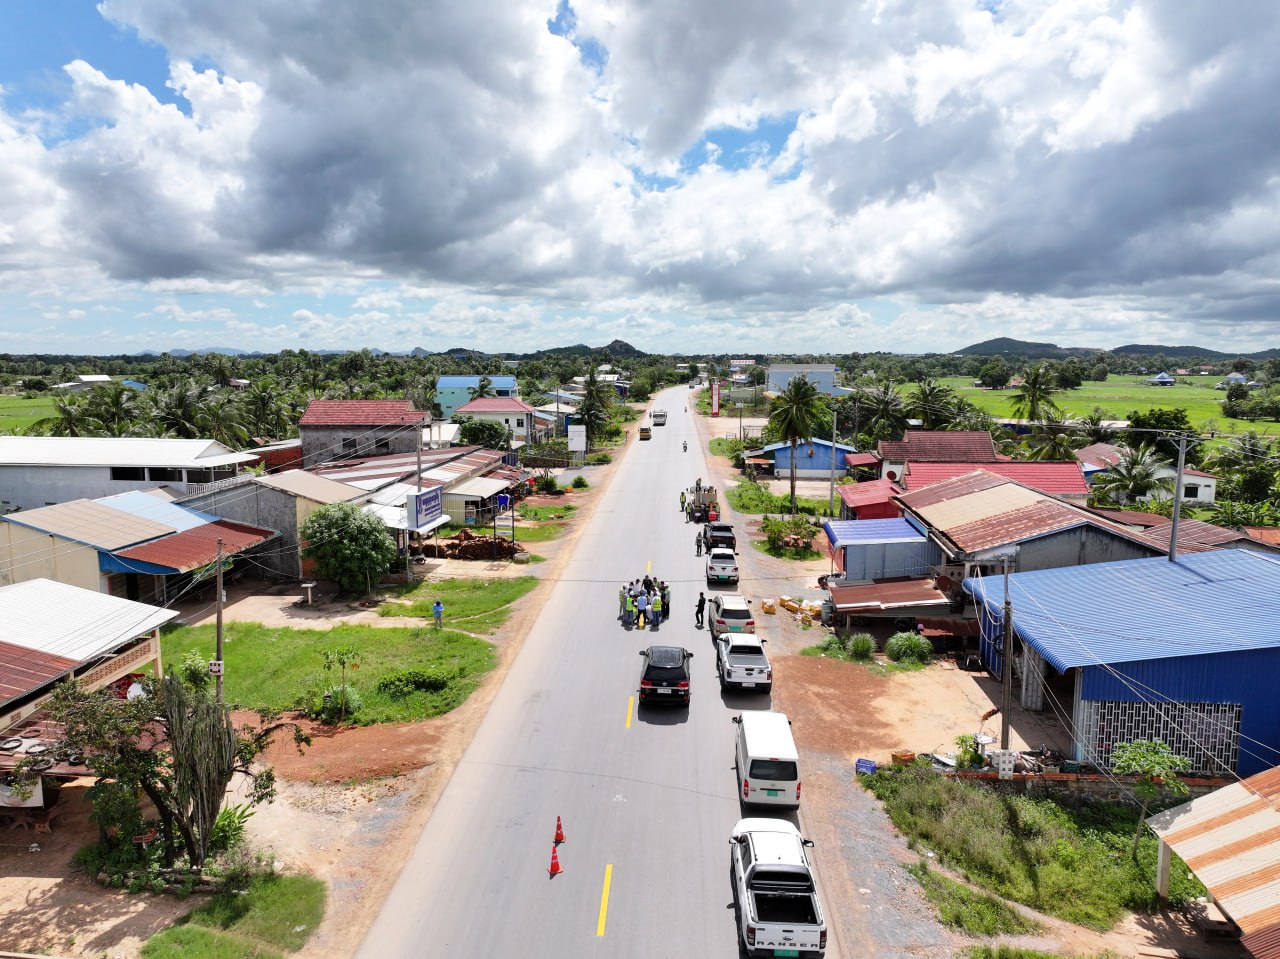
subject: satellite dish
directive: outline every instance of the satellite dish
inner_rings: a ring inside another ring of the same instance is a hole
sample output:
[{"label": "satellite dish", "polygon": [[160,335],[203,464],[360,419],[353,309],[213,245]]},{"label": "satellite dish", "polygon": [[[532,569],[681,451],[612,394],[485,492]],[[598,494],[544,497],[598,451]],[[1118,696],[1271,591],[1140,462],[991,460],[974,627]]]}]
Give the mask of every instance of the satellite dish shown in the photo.
[{"label": "satellite dish", "polygon": [[129,701],[146,695],[144,690],[141,684],[135,681],[130,686],[127,691],[126,697]]}]

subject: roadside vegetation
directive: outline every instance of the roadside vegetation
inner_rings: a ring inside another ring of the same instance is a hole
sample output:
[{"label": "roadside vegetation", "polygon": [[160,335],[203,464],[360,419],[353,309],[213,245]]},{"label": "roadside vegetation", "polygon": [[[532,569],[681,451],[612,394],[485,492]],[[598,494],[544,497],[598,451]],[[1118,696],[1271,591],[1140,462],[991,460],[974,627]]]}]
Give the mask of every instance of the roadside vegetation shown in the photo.
[{"label": "roadside vegetation", "polygon": [[[297,629],[250,623],[227,623],[224,628],[225,695],[228,702],[255,709],[314,711],[324,692],[333,690],[338,678],[328,666],[327,651],[343,650],[345,662],[356,664],[345,673],[345,686],[356,691],[344,718],[359,725],[417,720],[443,714],[462,704],[496,662],[489,642],[448,628],[438,630],[431,627],[401,629],[343,624],[328,630]],[[214,659],[214,626],[178,627],[162,636],[162,654],[166,662],[178,662],[192,652],[205,661]],[[402,695],[403,687],[381,688],[383,683],[411,670],[439,677],[438,688],[416,688]],[[446,601],[446,625],[453,614]],[[502,613],[496,606],[486,611],[492,616]],[[475,619],[485,622],[478,608]]]},{"label": "roadside vegetation", "polygon": [[860,665],[877,675],[886,675],[899,672],[914,672],[924,668],[932,660],[932,647],[930,642],[912,631],[894,634],[886,643],[885,658],[878,658],[875,653],[875,642],[872,636],[865,633],[847,634],[829,634],[823,643],[801,649],[801,655],[805,656],[835,659]]},{"label": "roadside vegetation", "polygon": [[1039,931],[1041,925],[1023,915],[1000,898],[978,891],[963,883],[930,869],[925,862],[908,865],[907,870],[919,882],[926,897],[937,908],[940,921],[946,925],[974,936],[1020,935]]},{"label": "roadside vegetation", "polygon": [[565,519],[578,509],[577,505],[567,504],[558,504],[539,506],[521,502],[517,507],[517,512],[521,518],[531,522]]},{"label": "roadside vegetation", "polygon": [[[748,479],[726,489],[724,493],[727,502],[738,512],[752,514],[786,514],[790,512],[791,501],[789,496],[774,494],[765,486],[752,480]],[[798,497],[796,503],[796,513],[803,515],[822,515],[826,513],[828,504],[826,500]]]},{"label": "roadside vegetation", "polygon": [[[970,947],[964,954],[967,959],[1063,959],[1063,955],[1059,953],[1050,953],[1039,950],[1008,946],[983,946]],[[1102,953],[1089,956],[1076,956],[1075,959],[1125,959],[1110,950]]]},{"label": "roadside vegetation", "polygon": [[511,611],[511,604],[530,592],[538,583],[537,577],[526,576],[517,578],[474,579],[452,579],[435,582],[422,582],[401,594],[399,601],[385,603],[379,607],[380,616],[415,616],[432,621],[432,605],[437,598],[444,602],[446,626],[473,633],[492,633],[506,621]]},{"label": "roadside vegetation", "polygon": [[325,909],[325,885],[320,880],[307,876],[273,874],[256,879],[247,889],[218,894],[169,928],[152,937],[142,948],[143,959],[273,959],[302,948],[320,923]]},{"label": "roadside vegetation", "polygon": [[[1157,907],[1153,881],[1158,841],[1149,833],[1142,838],[1136,858],[1129,854],[1139,813],[1132,806],[1103,802],[1075,805],[994,791],[931,771],[926,760],[908,765],[883,769],[860,780],[882,801],[893,822],[915,849],[935,852],[941,864],[984,891],[1073,923],[1097,930],[1107,930],[1127,912],[1150,912]],[[1170,903],[1179,907],[1206,891],[1175,855],[1170,884]]]}]

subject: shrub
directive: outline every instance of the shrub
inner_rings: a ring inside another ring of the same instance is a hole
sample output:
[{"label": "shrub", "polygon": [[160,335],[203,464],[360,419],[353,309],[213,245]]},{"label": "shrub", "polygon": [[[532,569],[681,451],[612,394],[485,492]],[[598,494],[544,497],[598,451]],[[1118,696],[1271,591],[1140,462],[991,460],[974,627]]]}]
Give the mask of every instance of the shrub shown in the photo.
[{"label": "shrub", "polygon": [[587,455],[584,462],[588,465],[606,465],[613,460],[610,453],[603,451],[597,451]]},{"label": "shrub", "polygon": [[911,662],[926,663],[931,660],[933,651],[931,641],[915,632],[907,631],[896,633],[888,639],[885,649],[887,657],[894,662]]},{"label": "shrub", "polygon": [[402,699],[417,691],[434,692],[444,690],[449,685],[450,677],[437,670],[412,669],[403,671],[386,676],[377,683],[377,690],[395,699]]},{"label": "shrub", "polygon": [[559,488],[554,476],[547,474],[538,477],[535,482],[535,490],[540,493],[548,494],[557,492]]},{"label": "shrub", "polygon": [[336,725],[345,718],[350,719],[356,715],[363,704],[362,698],[354,687],[349,684],[344,685],[339,684],[323,691],[312,699],[307,712],[309,717],[326,725]]},{"label": "shrub", "polygon": [[254,810],[247,804],[238,804],[224,807],[217,816],[210,835],[209,852],[222,852],[243,841],[248,819],[253,816]]},{"label": "shrub", "polygon": [[574,479],[571,484],[574,489],[588,489],[589,484],[585,477],[581,475],[577,475]]},{"label": "shrub", "polygon": [[871,659],[874,649],[874,640],[869,634],[860,633],[847,638],[846,645],[849,654],[854,660],[866,661]]}]

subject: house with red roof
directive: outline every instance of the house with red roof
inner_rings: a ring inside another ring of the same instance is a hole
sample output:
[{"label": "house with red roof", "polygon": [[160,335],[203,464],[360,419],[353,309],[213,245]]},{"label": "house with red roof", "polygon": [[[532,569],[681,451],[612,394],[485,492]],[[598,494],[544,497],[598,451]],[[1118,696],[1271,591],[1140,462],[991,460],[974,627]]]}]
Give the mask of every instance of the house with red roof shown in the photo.
[{"label": "house with red roof", "polygon": [[513,397],[484,397],[475,399],[455,409],[454,417],[463,416],[497,423],[505,427],[511,435],[513,445],[540,442],[550,437],[554,429],[554,423],[548,423],[540,418],[536,409],[523,401]]},{"label": "house with red roof", "polygon": [[[1077,450],[1075,456],[1082,467],[1085,478],[1092,485],[1096,478],[1123,460],[1128,451],[1124,446],[1107,443],[1095,443]],[[1216,501],[1216,475],[1186,466],[1183,471],[1183,501],[1192,506],[1210,506]],[[1156,472],[1159,477],[1176,477],[1176,469],[1171,465]],[[1147,500],[1167,500],[1172,498],[1170,493],[1160,491],[1151,495]]]},{"label": "house with red roof", "polygon": [[1004,458],[997,453],[990,433],[985,431],[939,431],[907,430],[902,440],[881,440],[878,445],[881,478],[898,481],[902,479],[907,464],[928,462],[982,464],[999,462]]},{"label": "house with red roof", "polygon": [[1087,501],[1090,489],[1079,462],[1001,461],[977,465],[966,462],[911,462],[907,463],[903,484],[907,490],[915,490],[973,472],[976,467],[1014,481],[1038,491],[1082,504]]},{"label": "house with red roof", "polygon": [[423,429],[430,425],[430,414],[416,409],[410,400],[312,400],[298,424],[302,447],[302,467],[308,468],[324,462],[360,457],[413,452],[422,446]]},{"label": "house with red roof", "polygon": [[889,519],[900,517],[901,509],[894,497],[903,490],[891,480],[883,479],[836,486],[841,501],[841,520]]}]

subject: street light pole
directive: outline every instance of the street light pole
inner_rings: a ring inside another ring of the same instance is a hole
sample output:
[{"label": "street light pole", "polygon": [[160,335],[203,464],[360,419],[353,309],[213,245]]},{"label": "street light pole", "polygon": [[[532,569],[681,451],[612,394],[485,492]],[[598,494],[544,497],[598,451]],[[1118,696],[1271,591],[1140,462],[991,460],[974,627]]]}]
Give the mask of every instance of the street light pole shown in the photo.
[{"label": "street light pole", "polygon": [[215,658],[219,665],[216,675],[216,700],[218,704],[223,704],[223,645],[224,641],[223,628],[223,538],[217,538],[216,579],[215,583],[216,591],[216,597]]},{"label": "street light pole", "polygon": [[832,436],[832,445],[830,453],[830,476],[829,507],[828,514],[833,519],[835,518],[834,507],[835,465],[837,434],[837,428],[838,412],[833,405],[832,413],[833,417]]}]

